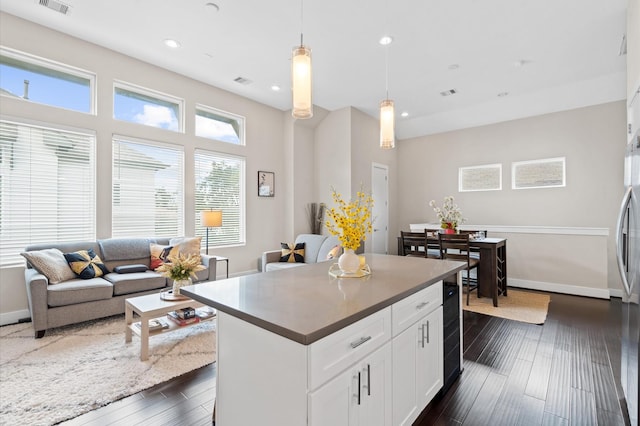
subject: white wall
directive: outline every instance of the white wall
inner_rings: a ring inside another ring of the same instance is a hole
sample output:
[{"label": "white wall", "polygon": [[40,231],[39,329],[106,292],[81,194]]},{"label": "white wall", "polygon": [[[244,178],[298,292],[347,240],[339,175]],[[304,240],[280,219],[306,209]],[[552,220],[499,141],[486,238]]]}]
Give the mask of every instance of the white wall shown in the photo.
[{"label": "white wall", "polygon": [[[396,209],[401,229],[408,229],[410,223],[436,222],[435,214],[427,203],[434,198],[440,205],[444,196],[453,195],[468,221],[467,225],[490,225],[497,228],[508,226],[577,228],[603,228],[609,237],[604,238],[598,233],[581,237],[567,237],[561,229],[557,235],[549,234],[524,236],[520,233],[491,234],[508,238],[509,279],[522,284],[542,282],[557,285],[556,289],[571,287],[584,287],[584,294],[602,297],[608,296],[608,288],[621,289],[615,262],[615,226],[622,190],[625,126],[625,102],[617,102],[402,141],[398,143],[399,204]],[[531,160],[566,156],[567,187],[562,188],[511,190],[511,162]],[[458,167],[500,163],[503,168],[503,189],[498,191],[458,193]],[[575,254],[565,254],[573,248]]]},{"label": "white wall", "polygon": [[626,34],[627,38],[627,101],[631,102],[632,97],[636,90],[640,89],[640,0],[629,0],[627,11],[627,30]]}]

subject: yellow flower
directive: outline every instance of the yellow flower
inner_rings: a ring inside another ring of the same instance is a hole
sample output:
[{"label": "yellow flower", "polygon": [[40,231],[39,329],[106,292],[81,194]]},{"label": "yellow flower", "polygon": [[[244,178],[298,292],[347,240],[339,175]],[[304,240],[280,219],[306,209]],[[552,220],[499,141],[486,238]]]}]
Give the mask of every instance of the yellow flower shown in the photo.
[{"label": "yellow flower", "polygon": [[343,200],[341,195],[332,188],[332,197],[335,203],[338,204],[338,209],[332,208],[327,211],[328,219],[325,225],[332,236],[338,236],[343,248],[356,250],[360,245],[362,241],[366,240],[366,234],[372,232],[371,211],[374,203],[372,197],[366,194],[362,191],[357,191],[355,201],[347,203]]}]

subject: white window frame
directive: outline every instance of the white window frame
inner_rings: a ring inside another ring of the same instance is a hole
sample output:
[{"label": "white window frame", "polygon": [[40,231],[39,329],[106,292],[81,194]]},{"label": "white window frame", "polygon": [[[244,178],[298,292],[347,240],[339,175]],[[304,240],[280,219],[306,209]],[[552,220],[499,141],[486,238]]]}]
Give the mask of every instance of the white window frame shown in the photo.
[{"label": "white window frame", "polygon": [[[118,80],[114,80],[112,93],[113,103],[113,108],[112,115],[115,120],[136,124],[179,133],[185,133],[185,118],[184,107],[185,103],[184,99],[151,89],[140,86],[130,83]],[[137,121],[126,120],[116,117],[116,90],[118,89],[123,90],[151,98],[168,103],[175,104],[178,108],[178,112],[176,115],[178,122],[178,129],[165,128],[142,123]]]},{"label": "white window frame", "polygon": [[[491,164],[474,166],[462,167],[459,168],[458,179],[458,192],[474,192],[493,191],[497,191],[502,190],[502,163],[497,163],[495,164]],[[475,171],[485,171],[489,169],[495,169],[498,174],[498,187],[492,187],[469,189],[464,187],[465,177],[465,173],[472,173]]]},{"label": "white window frame", "polygon": [[[180,193],[176,202],[178,206],[178,210],[176,230],[165,234],[155,231],[155,225],[151,236],[166,237],[173,237],[185,235],[185,152],[184,147],[176,144],[171,144],[149,140],[120,135],[113,135],[112,140],[112,151],[117,143],[126,142],[139,145],[143,145],[152,148],[165,149],[180,152],[182,157],[178,159],[179,175],[179,188]],[[117,201],[112,192],[111,201],[112,208],[111,227],[112,236],[117,237],[133,237],[150,236],[148,231],[125,232],[129,229],[117,230],[115,223],[116,217],[115,213],[116,205],[119,206],[127,197],[122,198],[122,191],[120,187]],[[112,174],[111,185],[112,191],[117,181],[117,177]],[[115,165],[116,157],[113,153],[111,168],[115,174]]]},{"label": "white window frame", "polygon": [[[197,104],[195,110],[194,121],[196,122],[194,131],[196,136],[204,138],[242,146],[246,146],[245,133],[245,117],[201,104]],[[219,116],[237,122],[239,129],[239,143],[234,143],[217,138],[207,136],[198,134],[197,119],[199,111]]]},{"label": "white window frame", "polygon": [[[33,55],[3,46],[0,46],[0,55],[5,56],[23,62],[82,79],[89,80],[89,111],[83,111],[61,107],[61,106],[29,100],[27,101],[42,105],[46,105],[54,108],[86,114],[97,115],[96,77],[96,74],[83,69],[58,62]],[[13,98],[12,96],[2,93],[1,96]]]},{"label": "white window frame", "polygon": [[[68,175],[55,177],[48,175],[49,180],[43,179],[39,180],[35,174],[33,178],[45,185],[52,185],[60,189],[59,179],[68,182],[67,194],[72,194],[84,192],[82,199],[87,203],[79,204],[74,200],[67,199],[67,204],[73,200],[73,210],[68,216],[61,215],[64,219],[62,228],[52,225],[59,225],[52,219],[54,215],[49,211],[43,210],[41,197],[47,197],[51,192],[45,187],[28,188],[28,195],[20,191],[19,195],[38,199],[35,205],[41,205],[40,211],[29,208],[28,215],[20,217],[17,223],[12,223],[6,226],[0,226],[0,268],[24,265],[24,260],[19,254],[29,245],[55,242],[92,241],[96,239],[96,204],[97,188],[96,165],[96,152],[97,138],[94,130],[74,128],[53,123],[47,123],[24,119],[5,116],[0,116],[1,121],[30,129],[40,129],[53,132],[63,132],[71,134],[77,134],[87,138],[86,152],[89,156],[87,166],[87,172],[83,174],[82,182],[79,186],[85,188],[81,191],[73,188]],[[36,173],[45,174],[48,166],[40,160],[30,169],[37,169]],[[18,194],[15,189],[11,192],[3,186],[2,177],[0,173],[0,191],[4,194]],[[27,157],[17,157],[15,161],[33,160],[32,153]],[[70,151],[63,157],[70,160],[74,157],[74,152]],[[15,233],[27,235],[24,239],[15,236]],[[60,209],[60,198],[56,198],[55,203]],[[8,167],[1,160],[0,167]],[[31,135],[29,149],[33,148]],[[32,221],[32,216],[41,220]],[[68,205],[64,212],[70,212]],[[10,202],[13,200],[3,200],[2,202]],[[72,176],[74,180],[80,176]],[[70,228],[69,223],[75,224]],[[82,212],[79,216],[77,211]]]},{"label": "white window frame", "polygon": [[198,187],[201,178],[197,175],[202,172],[199,166],[198,156],[208,156],[220,159],[228,159],[240,162],[239,191],[237,195],[237,202],[239,206],[238,219],[238,224],[239,232],[237,241],[226,241],[216,245],[215,242],[215,237],[211,232],[215,232],[215,228],[210,228],[210,246],[215,248],[237,246],[242,246],[246,244],[246,216],[247,212],[246,197],[246,165],[247,161],[246,157],[203,149],[196,149],[194,156],[195,163],[194,170],[194,180],[195,184],[194,191],[195,225],[195,236],[202,236],[202,247],[206,249],[206,228],[201,225],[200,212],[208,209],[219,210],[223,210],[223,229],[225,226],[225,222],[229,220],[225,218],[224,200],[220,200],[220,204],[209,204],[200,206]]},{"label": "white window frame", "polygon": [[[527,189],[553,188],[564,187],[566,186],[566,157],[555,157],[551,158],[513,162],[512,165],[512,189],[516,190]],[[548,163],[554,163],[557,162],[562,162],[562,182],[558,184],[544,184],[525,186],[518,186],[517,183],[518,172],[521,167],[525,167],[529,165],[538,165]]]}]

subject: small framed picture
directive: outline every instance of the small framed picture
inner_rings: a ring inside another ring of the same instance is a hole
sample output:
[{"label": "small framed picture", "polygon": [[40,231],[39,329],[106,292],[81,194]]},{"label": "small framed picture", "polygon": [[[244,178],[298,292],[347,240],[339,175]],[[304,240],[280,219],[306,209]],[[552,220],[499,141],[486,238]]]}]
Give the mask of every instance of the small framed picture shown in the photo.
[{"label": "small framed picture", "polygon": [[274,172],[262,171],[258,171],[258,196],[263,197],[274,197],[275,193],[275,176]]}]

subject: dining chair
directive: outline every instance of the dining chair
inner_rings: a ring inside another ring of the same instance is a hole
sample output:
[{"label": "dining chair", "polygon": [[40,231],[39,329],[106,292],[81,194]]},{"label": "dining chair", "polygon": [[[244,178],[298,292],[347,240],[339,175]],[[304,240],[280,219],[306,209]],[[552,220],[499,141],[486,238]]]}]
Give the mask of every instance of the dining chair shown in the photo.
[{"label": "dining chair", "polygon": [[455,234],[443,234],[439,234],[440,255],[441,259],[456,260],[466,262],[467,266],[466,270],[467,272],[466,277],[462,280],[466,282],[467,290],[467,305],[469,305],[469,300],[470,292],[478,287],[478,283],[477,279],[472,279],[470,275],[470,271],[475,268],[476,272],[479,269],[480,259],[470,256],[470,247],[469,242],[470,234],[465,233]]},{"label": "dining chair", "polygon": [[[427,251],[426,232],[401,231],[401,256],[418,257],[427,257]],[[422,247],[422,250],[419,249]]]}]

